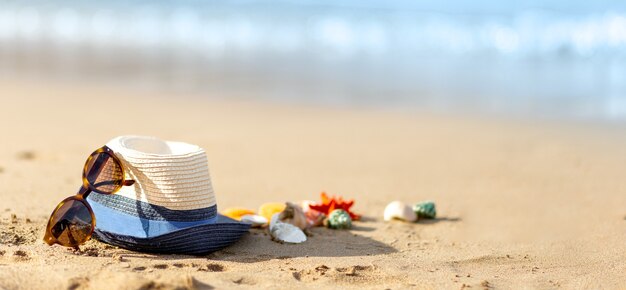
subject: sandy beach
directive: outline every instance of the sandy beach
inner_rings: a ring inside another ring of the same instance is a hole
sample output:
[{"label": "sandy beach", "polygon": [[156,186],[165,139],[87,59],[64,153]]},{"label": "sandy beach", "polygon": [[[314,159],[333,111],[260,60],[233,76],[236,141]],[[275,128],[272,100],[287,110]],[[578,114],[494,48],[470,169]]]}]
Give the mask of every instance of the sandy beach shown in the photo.
[{"label": "sandy beach", "polygon": [[[290,106],[243,102],[209,101],[201,96],[177,95],[99,86],[13,80],[0,81],[0,289],[190,289],[235,288],[308,289],[331,288],[378,289],[519,289],[626,288],[626,128],[613,125],[531,120],[527,121],[372,110]],[[349,232],[316,227],[308,241],[298,245],[273,243],[265,230],[254,229],[237,244],[206,256],[158,255],[126,251],[92,240],[78,251],[45,244],[42,239],[49,214],[60,200],[75,193],[81,182],[80,173],[87,155],[115,136],[129,134],[146,135],[198,144],[206,150],[219,209],[235,206],[255,208],[265,202],[318,200],[321,191],[356,199],[354,210],[364,216]],[[416,223],[384,222],[382,216],[385,205],[395,199],[410,203],[431,199],[437,203],[438,219]]]}]

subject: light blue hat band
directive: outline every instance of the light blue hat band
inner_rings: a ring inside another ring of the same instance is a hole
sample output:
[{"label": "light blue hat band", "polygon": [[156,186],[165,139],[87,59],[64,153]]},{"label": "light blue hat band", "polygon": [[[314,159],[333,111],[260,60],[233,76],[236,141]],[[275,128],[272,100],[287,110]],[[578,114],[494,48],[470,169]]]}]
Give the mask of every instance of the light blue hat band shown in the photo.
[{"label": "light blue hat band", "polygon": [[[155,237],[175,231],[202,225],[213,224],[217,221],[217,215],[213,214],[211,218],[201,220],[187,221],[177,221],[161,218],[155,220],[153,215],[146,215],[146,211],[140,209],[150,208],[150,205],[141,205],[142,201],[133,201],[139,204],[135,208],[135,215],[131,214],[127,211],[121,211],[104,205],[96,201],[92,198],[100,194],[94,193],[87,198],[88,201],[94,212],[96,219],[96,228],[102,231],[116,233],[122,235],[140,238],[146,238]],[[216,211],[214,209],[205,211]],[[132,200],[124,197],[120,197],[125,199]],[[106,196],[109,198],[113,196]]]},{"label": "light blue hat band", "polygon": [[216,205],[209,207],[190,210],[174,210],[164,207],[133,199],[123,196],[114,194],[108,195],[93,193],[88,196],[88,202],[96,202],[108,208],[111,208],[130,215],[151,220],[186,222],[208,220],[214,218],[217,214],[217,207]]}]

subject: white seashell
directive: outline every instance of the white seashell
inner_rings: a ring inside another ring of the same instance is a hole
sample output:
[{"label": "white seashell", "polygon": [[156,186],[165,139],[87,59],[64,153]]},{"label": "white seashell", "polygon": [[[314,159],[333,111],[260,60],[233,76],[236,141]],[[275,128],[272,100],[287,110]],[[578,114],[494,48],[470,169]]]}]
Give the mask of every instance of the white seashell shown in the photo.
[{"label": "white seashell", "polygon": [[291,224],[282,222],[279,219],[279,213],[273,215],[270,224],[269,228],[270,234],[274,239],[284,242],[289,243],[300,243],[305,242],[307,238],[303,231],[299,228]]},{"label": "white seashell", "polygon": [[267,224],[268,222],[266,218],[262,216],[258,215],[243,215],[240,221],[242,222],[251,224],[252,227],[261,227]]},{"label": "white seashell", "polygon": [[413,222],[417,221],[417,215],[410,206],[402,202],[398,201],[393,201],[387,205],[384,211],[384,221],[390,221],[396,219],[405,221],[409,222]]}]

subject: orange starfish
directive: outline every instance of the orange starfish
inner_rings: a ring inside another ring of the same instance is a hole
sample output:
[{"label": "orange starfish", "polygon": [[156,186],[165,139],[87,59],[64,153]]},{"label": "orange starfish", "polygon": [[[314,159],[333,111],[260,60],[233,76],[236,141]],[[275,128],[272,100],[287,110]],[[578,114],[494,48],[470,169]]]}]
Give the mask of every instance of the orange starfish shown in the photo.
[{"label": "orange starfish", "polygon": [[309,208],[323,213],[329,215],[333,210],[337,209],[341,209],[347,212],[353,220],[359,220],[361,216],[350,211],[350,207],[354,204],[354,200],[345,200],[340,196],[336,196],[338,197],[333,196],[329,198],[325,192],[321,192],[321,203],[314,204],[310,204]]}]

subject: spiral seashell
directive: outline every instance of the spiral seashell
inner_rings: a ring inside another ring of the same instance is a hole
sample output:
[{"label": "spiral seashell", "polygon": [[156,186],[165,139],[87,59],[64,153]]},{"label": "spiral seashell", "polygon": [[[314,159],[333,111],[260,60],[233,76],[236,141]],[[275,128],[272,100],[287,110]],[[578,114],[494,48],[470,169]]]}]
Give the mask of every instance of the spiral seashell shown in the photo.
[{"label": "spiral seashell", "polygon": [[305,230],[308,226],[307,219],[304,213],[302,208],[298,205],[294,204],[290,202],[287,202],[285,208],[279,215],[279,220],[283,222],[291,224],[303,230]]},{"label": "spiral seashell", "polygon": [[326,224],[329,228],[334,229],[350,229],[352,225],[352,223],[351,225],[352,220],[349,214],[349,213],[344,210],[340,209],[336,209],[330,213],[326,221]]}]

